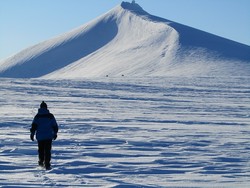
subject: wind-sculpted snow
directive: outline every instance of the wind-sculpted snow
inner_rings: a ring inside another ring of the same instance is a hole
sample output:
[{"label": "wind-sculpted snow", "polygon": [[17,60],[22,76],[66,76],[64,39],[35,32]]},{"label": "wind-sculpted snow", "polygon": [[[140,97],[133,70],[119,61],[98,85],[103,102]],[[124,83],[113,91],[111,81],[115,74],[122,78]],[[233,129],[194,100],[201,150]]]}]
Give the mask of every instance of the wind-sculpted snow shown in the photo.
[{"label": "wind-sculpted snow", "polygon": [[[164,78],[145,79],[139,78],[137,80],[125,78],[115,79],[111,78],[91,80],[37,80],[1,79],[0,86],[0,170],[0,187],[156,187],[247,187],[250,183],[250,149],[249,145],[250,123],[250,88],[249,77],[202,77],[194,78],[168,77]],[[60,125],[58,139],[53,143],[52,160],[52,170],[45,171],[37,167],[37,150],[36,143],[29,140],[29,130],[31,122],[42,100],[46,101],[50,110],[55,116]]]}]

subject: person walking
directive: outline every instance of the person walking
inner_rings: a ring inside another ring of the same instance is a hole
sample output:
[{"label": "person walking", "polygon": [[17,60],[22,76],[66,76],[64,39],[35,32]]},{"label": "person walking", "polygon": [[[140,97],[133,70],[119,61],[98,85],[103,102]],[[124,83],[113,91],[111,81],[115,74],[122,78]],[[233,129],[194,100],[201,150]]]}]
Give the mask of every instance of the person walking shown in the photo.
[{"label": "person walking", "polygon": [[51,169],[51,163],[50,165],[51,157],[52,140],[56,140],[58,131],[58,125],[55,118],[53,114],[51,114],[47,108],[47,105],[43,100],[38,111],[38,112],[34,118],[31,126],[30,133],[30,138],[33,142],[34,140],[34,135],[36,135],[36,139],[38,143],[38,154],[39,160],[38,162],[39,166],[43,167],[47,170]]}]

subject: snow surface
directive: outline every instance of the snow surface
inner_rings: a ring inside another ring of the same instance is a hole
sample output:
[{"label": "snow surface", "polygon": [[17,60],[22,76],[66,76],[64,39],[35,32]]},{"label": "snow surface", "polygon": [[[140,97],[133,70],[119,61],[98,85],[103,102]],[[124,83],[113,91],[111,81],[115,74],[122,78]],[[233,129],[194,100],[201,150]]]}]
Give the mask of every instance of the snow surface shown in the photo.
[{"label": "snow surface", "polygon": [[[0,63],[0,154],[0,187],[132,187],[144,187],[148,188],[171,187],[248,187],[250,183],[250,65],[250,47],[161,18],[150,15],[137,4],[123,3],[96,19],[70,32],[28,48]],[[53,143],[52,156],[52,170],[48,171],[40,169],[37,164],[37,143],[29,140],[29,130],[31,122],[42,100],[46,101],[51,112],[55,115],[60,128],[57,140]]]},{"label": "snow surface", "polygon": [[199,76],[216,76],[224,72],[223,74],[238,76],[243,75],[249,76],[250,68],[250,47],[230,40],[226,39],[168,20],[151,15],[145,11],[136,3],[128,3],[124,2],[119,5],[105,14],[90,22],[72,31],[52,39],[48,40],[26,49],[0,63],[0,77],[4,77],[35,78],[39,77],[50,78],[72,78],[95,77],[104,77],[107,75],[114,77],[124,75],[132,77],[145,76],[188,76],[192,75]]},{"label": "snow surface", "polygon": [[[166,187],[248,187],[250,183],[250,136],[250,113],[250,86],[249,77],[200,77],[194,78],[180,77],[150,78],[143,78],[131,79],[125,78],[115,79],[111,78],[75,80],[13,79],[0,79],[0,175],[0,187],[133,187],[149,187],[153,188]],[[53,142],[52,161],[52,170],[46,172],[37,166],[37,149],[36,142],[29,141],[29,130],[31,122],[42,100],[46,101],[51,111],[57,119],[60,128],[57,140]]]}]

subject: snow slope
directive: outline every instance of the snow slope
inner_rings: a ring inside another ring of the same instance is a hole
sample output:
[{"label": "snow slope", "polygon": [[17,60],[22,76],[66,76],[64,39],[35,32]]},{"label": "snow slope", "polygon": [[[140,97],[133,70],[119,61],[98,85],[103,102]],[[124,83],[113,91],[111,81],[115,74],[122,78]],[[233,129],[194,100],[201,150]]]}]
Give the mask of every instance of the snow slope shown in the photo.
[{"label": "snow slope", "polygon": [[48,78],[72,78],[95,77],[103,77],[107,75],[115,77],[123,75],[132,77],[137,76],[176,76],[180,75],[184,76],[197,75],[226,75],[250,75],[250,47],[242,44],[207,33],[190,27],[148,14],[138,4],[122,2],[121,4],[98,18],[74,30],[26,49],[0,63],[0,77],[8,77],[31,78],[41,77]]},{"label": "snow slope", "polygon": [[[140,79],[121,77],[119,79],[109,78],[103,79],[65,80],[21,79],[0,79],[0,187],[86,187],[119,188],[123,187],[136,188],[197,187],[212,188],[217,187],[248,188],[250,184],[250,136],[250,86],[249,77],[204,77],[198,78],[175,77]],[[52,154],[52,170],[47,172],[38,168],[37,143],[29,140],[29,130],[32,119],[35,115],[42,99],[46,101],[50,110],[56,116],[59,126],[58,139],[53,143]]]}]

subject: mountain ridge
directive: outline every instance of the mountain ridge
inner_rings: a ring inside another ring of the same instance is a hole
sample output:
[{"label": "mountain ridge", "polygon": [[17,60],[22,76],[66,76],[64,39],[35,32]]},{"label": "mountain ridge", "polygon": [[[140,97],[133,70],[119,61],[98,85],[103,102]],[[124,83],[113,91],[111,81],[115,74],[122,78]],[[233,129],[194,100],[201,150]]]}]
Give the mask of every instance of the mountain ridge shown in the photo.
[{"label": "mountain ridge", "polygon": [[152,15],[143,10],[138,4],[134,3],[122,2],[121,4],[90,22],[83,25],[71,31],[28,48],[0,63],[0,77],[38,78],[36,77],[53,78],[74,78],[103,76],[108,75],[117,76],[121,75],[138,76],[156,76],[189,75],[213,75],[225,70],[229,75],[233,73],[232,69],[236,66],[245,68],[239,69],[239,74],[243,73],[249,76],[250,47],[209,33],[162,18]]}]

